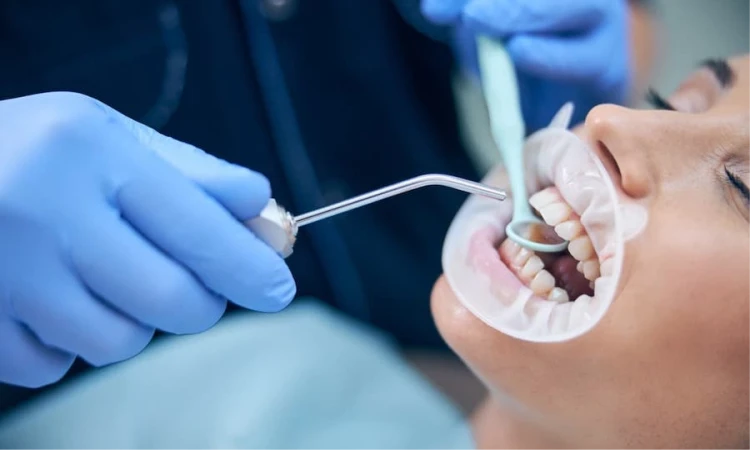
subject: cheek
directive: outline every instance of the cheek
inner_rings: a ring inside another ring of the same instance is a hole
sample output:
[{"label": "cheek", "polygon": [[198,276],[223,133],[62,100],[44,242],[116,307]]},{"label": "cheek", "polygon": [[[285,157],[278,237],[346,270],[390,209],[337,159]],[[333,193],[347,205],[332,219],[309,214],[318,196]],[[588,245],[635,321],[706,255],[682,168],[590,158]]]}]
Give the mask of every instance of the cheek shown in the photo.
[{"label": "cheek", "polygon": [[[627,262],[620,294],[601,327],[606,335],[603,340],[609,352],[598,368],[603,376],[618,377],[620,383],[629,382],[633,392],[651,400],[651,411],[660,411],[660,417],[679,416],[685,411],[696,410],[709,411],[718,404],[728,405],[736,400],[737,393],[743,391],[750,363],[750,357],[746,349],[750,347],[750,271],[750,241],[736,220],[727,219],[727,212],[713,212],[710,207],[700,209],[685,205],[669,208],[653,208],[663,213],[652,214],[649,229],[628,247]],[[633,400],[643,412],[648,409],[644,403]],[[688,398],[679,393],[693,392]]]},{"label": "cheek", "polygon": [[683,343],[683,347],[693,349],[705,348],[707,344],[720,347],[724,351],[747,352],[749,286],[748,278],[749,262],[747,233],[737,237],[730,233],[714,237],[703,221],[675,219],[657,218],[662,226],[653,228],[628,250],[629,254],[621,297],[617,301],[629,303],[618,320],[638,329],[643,338],[656,339],[668,336]]},{"label": "cheek", "polygon": [[[600,324],[589,333],[576,340],[557,344],[533,344],[509,337],[489,327],[463,308],[444,279],[437,280],[432,297],[433,315],[443,338],[491,390],[500,391],[539,413],[569,420],[573,423],[592,423],[616,416],[630,421],[649,420],[653,425],[676,416],[681,408],[704,407],[713,399],[723,397],[728,401],[747,385],[748,345],[748,257],[743,246],[739,255],[735,244],[719,246],[698,238],[706,235],[705,230],[693,230],[683,224],[680,233],[668,233],[665,229],[652,227],[630,244],[618,298]],[[597,399],[607,399],[607,403],[620,406],[605,416],[596,412]],[[688,400],[681,393],[704,390]]]}]

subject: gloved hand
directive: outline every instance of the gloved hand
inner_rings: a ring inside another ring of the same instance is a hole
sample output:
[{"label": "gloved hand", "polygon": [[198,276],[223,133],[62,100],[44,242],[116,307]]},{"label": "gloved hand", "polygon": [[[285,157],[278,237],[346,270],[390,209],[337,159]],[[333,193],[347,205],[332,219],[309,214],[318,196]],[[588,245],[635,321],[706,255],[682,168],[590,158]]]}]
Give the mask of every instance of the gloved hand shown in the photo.
[{"label": "gloved hand", "polygon": [[270,195],[269,183],[262,175],[212,157],[196,148],[161,135],[87,96],[69,93],[50,93],[0,101],[0,381],[31,387],[42,386],[62,378],[77,355],[97,366],[128,359],[141,351],[151,339],[156,328],[173,333],[195,333],[211,327],[225,312],[226,299],[253,310],[270,312],[284,308],[295,294],[295,284],[284,261],[239,222],[254,216],[266,205]]},{"label": "gloved hand", "polygon": [[516,65],[525,119],[530,130],[544,127],[564,102],[573,101],[576,105],[577,121],[581,120],[591,107],[604,102],[622,103],[626,98],[630,87],[628,29],[628,6],[625,0],[434,0],[421,0],[422,11],[427,18],[439,24],[451,24],[456,26],[456,51],[463,66],[476,75],[478,71],[475,43],[475,35],[481,33],[504,40],[508,52]]}]

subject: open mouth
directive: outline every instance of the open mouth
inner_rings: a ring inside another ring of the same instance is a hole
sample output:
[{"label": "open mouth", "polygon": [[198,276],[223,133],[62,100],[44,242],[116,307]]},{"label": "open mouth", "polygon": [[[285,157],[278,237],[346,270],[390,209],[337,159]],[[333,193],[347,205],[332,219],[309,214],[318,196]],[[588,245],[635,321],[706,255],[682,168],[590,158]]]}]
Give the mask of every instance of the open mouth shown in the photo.
[{"label": "open mouth", "polygon": [[[543,221],[552,226],[556,234],[569,242],[566,250],[553,254],[538,253],[522,247],[505,237],[505,227],[512,219],[512,201],[501,202],[479,197],[471,197],[463,206],[452,223],[445,240],[443,252],[444,274],[460,302],[472,313],[493,328],[517,338],[538,342],[557,342],[577,337],[595,326],[612,303],[619,278],[624,246],[621,229],[619,203],[613,183],[601,162],[578,137],[566,129],[566,127],[551,126],[534,134],[526,143],[529,192],[535,192],[528,201]],[[509,186],[504,171],[498,168],[485,179],[485,183],[501,188]]]}]

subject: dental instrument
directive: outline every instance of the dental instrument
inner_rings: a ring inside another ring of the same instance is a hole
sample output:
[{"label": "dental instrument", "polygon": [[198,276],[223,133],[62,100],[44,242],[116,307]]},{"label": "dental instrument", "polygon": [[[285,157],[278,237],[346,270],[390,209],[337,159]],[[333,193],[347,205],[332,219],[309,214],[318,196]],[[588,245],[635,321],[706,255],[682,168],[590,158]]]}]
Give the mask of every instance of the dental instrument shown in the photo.
[{"label": "dental instrument", "polygon": [[530,208],[525,180],[524,153],[525,127],[519,99],[519,92],[513,64],[502,43],[485,36],[477,36],[477,47],[484,93],[490,119],[491,132],[497,147],[501,154],[508,175],[513,197],[513,218],[506,228],[506,235],[520,245],[538,252],[554,253],[564,250],[568,243],[558,236],[553,228],[535,216]]},{"label": "dental instrument", "polygon": [[472,194],[479,195],[497,200],[505,200],[506,193],[483,184],[448,175],[438,174],[428,174],[409,179],[324,207],[294,217],[272,198],[258,216],[245,222],[246,226],[284,258],[288,257],[292,253],[299,227],[303,226],[388,198],[423,187],[436,185],[448,187]]}]

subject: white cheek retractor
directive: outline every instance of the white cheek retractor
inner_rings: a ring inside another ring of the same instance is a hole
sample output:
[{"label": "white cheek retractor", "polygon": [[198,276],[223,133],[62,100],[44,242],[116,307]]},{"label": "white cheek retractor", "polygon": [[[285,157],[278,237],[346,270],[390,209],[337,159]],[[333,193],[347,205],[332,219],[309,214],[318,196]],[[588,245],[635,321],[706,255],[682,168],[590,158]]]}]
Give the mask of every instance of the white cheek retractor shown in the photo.
[{"label": "white cheek retractor", "polygon": [[[526,142],[524,149],[529,191],[534,192],[546,187],[555,186],[566,204],[583,226],[601,265],[602,272],[594,282],[594,296],[585,295],[560,303],[535,295],[500,258],[497,248],[506,237],[505,228],[512,218],[512,201],[498,203],[471,196],[461,208],[450,227],[444,243],[442,262],[446,278],[459,301],[472,313],[492,328],[519,339],[536,342],[560,342],[580,336],[596,326],[614,301],[622,268],[625,241],[623,212],[613,183],[601,162],[582,140],[567,129],[572,112],[572,105],[565,105],[548,127],[532,135]],[[647,215],[643,207],[635,205],[638,215],[625,212],[632,223],[627,229],[643,229]],[[483,182],[503,189],[508,184],[503,169],[493,171]]]}]

